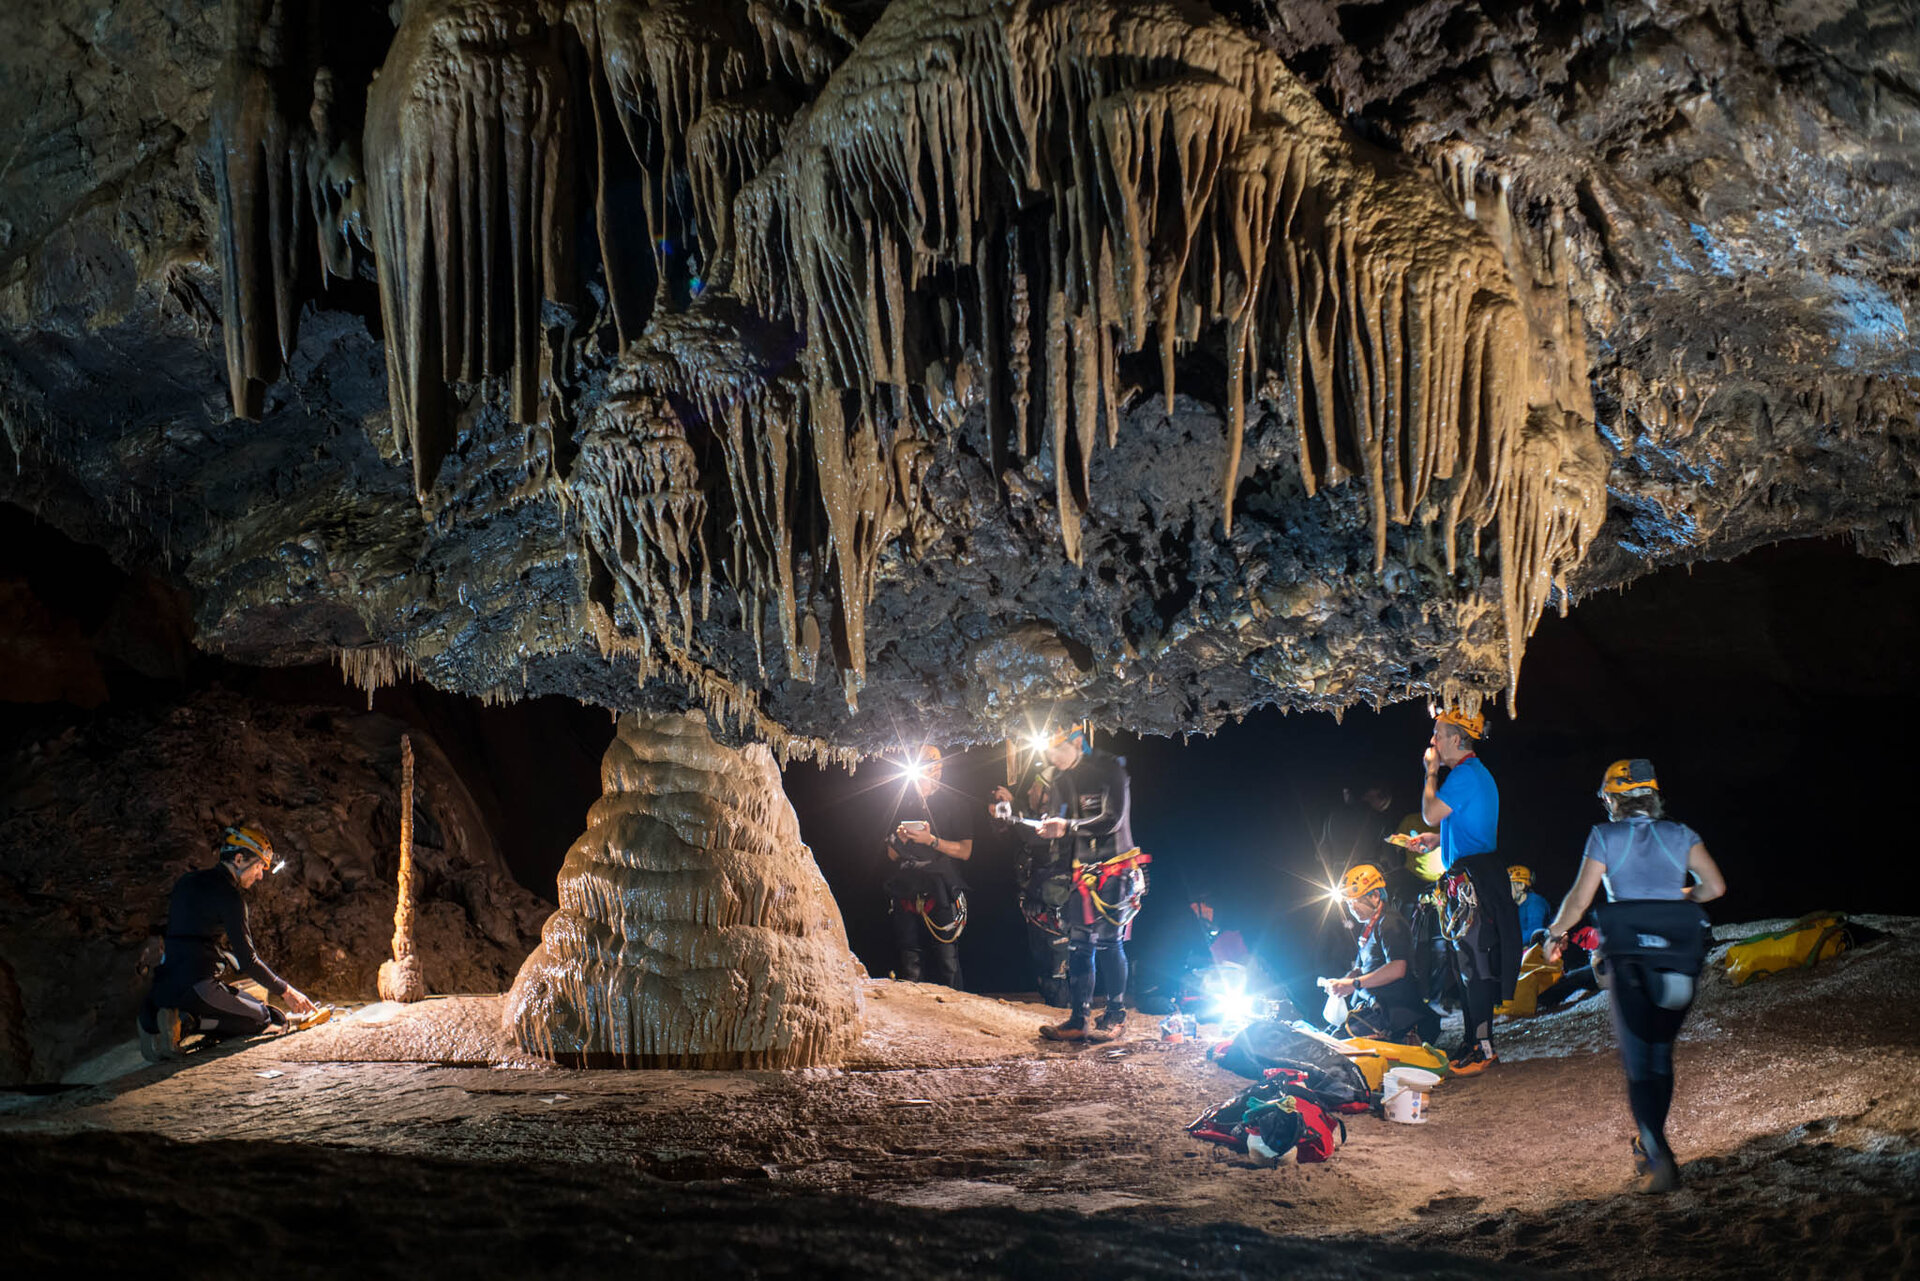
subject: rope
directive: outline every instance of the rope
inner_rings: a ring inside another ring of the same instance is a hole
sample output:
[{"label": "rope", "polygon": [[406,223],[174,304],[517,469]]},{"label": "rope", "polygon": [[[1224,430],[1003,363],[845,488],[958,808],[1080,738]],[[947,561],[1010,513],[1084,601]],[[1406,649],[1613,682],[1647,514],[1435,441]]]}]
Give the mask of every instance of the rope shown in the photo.
[{"label": "rope", "polygon": [[925,895],[918,895],[915,900],[915,909],[933,938],[943,944],[953,943],[960,937],[967,923],[968,913],[966,896],[964,892],[954,894],[955,914],[954,920],[948,926],[938,926],[932,921],[929,909],[931,900]]}]

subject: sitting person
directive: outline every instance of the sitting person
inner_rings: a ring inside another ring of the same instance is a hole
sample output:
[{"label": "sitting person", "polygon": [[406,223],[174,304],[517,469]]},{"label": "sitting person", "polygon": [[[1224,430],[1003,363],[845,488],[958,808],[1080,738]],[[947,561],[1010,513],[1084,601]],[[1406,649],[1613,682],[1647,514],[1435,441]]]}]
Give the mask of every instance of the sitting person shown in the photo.
[{"label": "sitting person", "polygon": [[1544,930],[1551,912],[1549,902],[1533,889],[1534,875],[1528,866],[1515,864],[1508,867],[1509,882],[1520,924],[1520,937],[1531,940],[1538,931]]},{"label": "sitting person", "polygon": [[272,846],[261,830],[248,826],[226,827],[216,865],[183,875],[171,893],[164,955],[138,1017],[142,1055],[157,1062],[177,1056],[183,1037],[198,1032],[221,1038],[252,1035],[288,1024],[283,1012],[218,980],[230,955],[237,972],[253,980],[297,1014],[313,1013],[314,1003],[276,974],[254,950],[243,893],[275,868]]},{"label": "sitting person", "polygon": [[1360,927],[1355,964],[1345,976],[1322,983],[1331,994],[1353,1001],[1347,1025],[1348,1034],[1383,1040],[1431,1043],[1440,1037],[1439,1016],[1426,1004],[1411,971],[1412,932],[1404,916],[1388,908],[1384,873],[1374,864],[1361,863],[1350,869],[1342,880],[1341,895],[1347,912]]}]

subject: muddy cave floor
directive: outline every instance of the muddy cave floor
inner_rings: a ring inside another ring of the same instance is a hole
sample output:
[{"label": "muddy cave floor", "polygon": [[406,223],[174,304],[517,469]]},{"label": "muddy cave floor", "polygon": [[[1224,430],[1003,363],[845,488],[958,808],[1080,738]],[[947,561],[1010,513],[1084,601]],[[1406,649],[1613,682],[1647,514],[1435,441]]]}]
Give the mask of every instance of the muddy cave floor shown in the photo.
[{"label": "muddy cave floor", "polygon": [[442,997],[414,1007],[377,1006],[308,1032],[129,1071],[130,1045],[91,1066],[102,1083],[45,1095],[0,1096],[0,1194],[15,1214],[10,1257],[35,1269],[142,1262],[158,1274],[291,1274],[598,1273],[642,1267],[725,1276],[1246,1275],[1913,1276],[1920,1267],[1920,919],[1863,918],[1887,935],[1817,969],[1734,987],[1710,979],[1678,1048],[1680,1087],[1671,1135],[1686,1164],[1684,1188],[1662,1199],[1628,1193],[1627,1114],[1602,999],[1500,1027],[1501,1067],[1436,1089],[1427,1126],[1351,1117],[1349,1144],[1327,1165],[1265,1169],[1187,1138],[1182,1125],[1244,1083],[1207,1062],[1202,1045],[1159,1043],[1151,1020],[1136,1016],[1129,1038],[1108,1046],[1052,1047],[1033,1036],[1045,1009],[914,984],[873,983],[861,1051],[844,1069],[777,1073],[567,1071],[520,1060],[497,1039],[498,997]]}]

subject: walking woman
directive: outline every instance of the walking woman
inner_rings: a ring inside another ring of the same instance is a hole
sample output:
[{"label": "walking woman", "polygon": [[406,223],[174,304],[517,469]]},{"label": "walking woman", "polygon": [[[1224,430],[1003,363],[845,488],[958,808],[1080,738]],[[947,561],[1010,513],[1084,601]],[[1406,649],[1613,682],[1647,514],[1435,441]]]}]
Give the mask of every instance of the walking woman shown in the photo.
[{"label": "walking woman", "polygon": [[1725,879],[1692,828],[1664,818],[1661,792],[1652,764],[1645,759],[1618,760],[1606,770],[1599,794],[1611,820],[1591,829],[1578,877],[1548,929],[1547,955],[1557,960],[1568,933],[1586,913],[1604,881],[1610,902],[1593,909],[1601,938],[1600,955],[1637,1133],[1633,1143],[1640,1192],[1668,1192],[1678,1184],[1678,1166],[1664,1134],[1674,1088],[1672,1045],[1690,1007],[1711,937],[1702,904],[1725,893]]}]

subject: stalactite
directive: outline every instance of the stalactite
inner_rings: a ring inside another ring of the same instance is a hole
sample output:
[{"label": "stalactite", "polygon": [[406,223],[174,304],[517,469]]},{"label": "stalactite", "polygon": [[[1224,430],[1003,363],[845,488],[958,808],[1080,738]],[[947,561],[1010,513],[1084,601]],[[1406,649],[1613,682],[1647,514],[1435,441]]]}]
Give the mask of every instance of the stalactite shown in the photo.
[{"label": "stalactite", "polygon": [[259,419],[266,387],[277,380],[296,340],[300,305],[299,284],[311,247],[312,201],[309,185],[309,109],[313,73],[306,60],[314,14],[305,0],[227,0],[228,55],[214,89],[209,125],[220,234],[224,342],[233,410],[238,418]]},{"label": "stalactite", "polygon": [[397,881],[398,885],[390,960],[382,963],[377,974],[377,989],[382,1000],[409,1003],[425,999],[427,990],[420,960],[414,945],[413,929],[416,891],[413,855],[414,756],[410,736],[403,734],[401,740],[400,827]]},{"label": "stalactite", "polygon": [[701,714],[644,716],[623,715],[601,768],[605,793],[589,812],[587,831],[571,848],[558,879],[559,905],[508,994],[503,1022],[508,1035],[528,1051],[568,1063],[593,1066],[786,1069],[837,1063],[860,1038],[861,976],[830,893],[804,843],[767,748],[727,749],[714,741]]},{"label": "stalactite", "polygon": [[[1221,510],[1229,534],[1248,394],[1271,363],[1293,398],[1308,493],[1357,478],[1372,510],[1376,571],[1385,568],[1391,526],[1443,519],[1450,566],[1455,532],[1497,527],[1512,606],[1505,614],[1514,661],[1543,599],[1526,581],[1558,578],[1582,553],[1595,510],[1554,514],[1587,488],[1538,465],[1573,455],[1522,444],[1530,405],[1552,405],[1590,423],[1573,372],[1585,373],[1564,294],[1520,280],[1499,241],[1453,212],[1432,182],[1352,142],[1270,52],[1229,24],[1168,4],[1105,6],[1086,0],[1042,6],[959,0],[938,6],[896,3],[879,18],[733,207],[733,290],[764,316],[788,319],[805,333],[815,465],[828,506],[849,641],[858,634],[874,544],[898,496],[856,481],[854,460],[875,458],[877,389],[929,384],[928,364],[957,365],[963,350],[925,350],[915,335],[1006,332],[1005,369],[990,380],[1000,422],[1045,415],[1061,536],[1069,559],[1080,559],[1092,455],[1104,419],[1110,444],[1118,428],[1117,354],[1157,349],[1169,411],[1180,350],[1197,341],[1221,341],[1229,365],[1228,449]],[[1000,318],[948,316],[954,301],[921,288],[939,264],[976,267],[1009,209],[1050,208],[1046,241],[1024,238],[1006,279],[982,280],[975,306]],[[1016,378],[1017,334],[1033,329],[1030,376]]]},{"label": "stalactite", "polygon": [[374,696],[378,689],[416,678],[417,672],[411,659],[400,647],[389,645],[373,645],[353,648],[343,648],[335,651],[335,658],[341,668],[345,682],[366,692],[368,710],[372,709]]},{"label": "stalactite", "polygon": [[453,437],[445,402],[445,384],[505,380],[507,414],[518,423],[538,420],[544,382],[543,306],[572,297],[575,95],[563,49],[558,7],[542,0],[406,0],[398,32],[369,98],[364,150],[368,183],[367,219],[376,248],[387,350],[391,409],[413,454],[415,491],[425,497]]},{"label": "stalactite", "polygon": [[573,491],[578,497],[584,528],[614,571],[644,644],[656,643],[683,652],[691,642],[697,587],[703,617],[710,593],[711,563],[703,539],[706,501],[699,482],[697,462],[677,413],[663,397],[630,392],[607,400],[589,421],[574,471]]},{"label": "stalactite", "polygon": [[847,653],[842,684],[849,709],[856,707],[858,691],[865,678],[865,609],[870,598],[879,556],[887,540],[904,524],[890,452],[871,413],[863,412],[849,424],[841,391],[817,386],[810,394],[807,409],[816,474],[827,522],[827,538],[834,568]]}]

